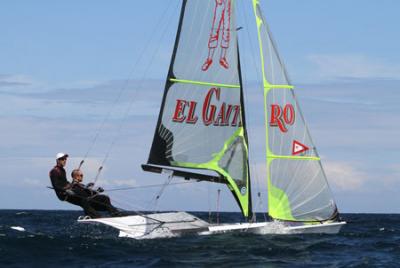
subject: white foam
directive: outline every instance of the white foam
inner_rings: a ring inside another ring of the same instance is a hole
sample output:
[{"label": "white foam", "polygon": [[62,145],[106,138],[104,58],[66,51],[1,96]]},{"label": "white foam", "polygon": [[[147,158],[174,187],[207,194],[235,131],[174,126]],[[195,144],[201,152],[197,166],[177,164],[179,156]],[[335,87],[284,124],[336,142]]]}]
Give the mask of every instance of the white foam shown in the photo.
[{"label": "white foam", "polygon": [[23,227],[17,226],[11,226],[10,228],[14,230],[23,232],[26,231]]}]

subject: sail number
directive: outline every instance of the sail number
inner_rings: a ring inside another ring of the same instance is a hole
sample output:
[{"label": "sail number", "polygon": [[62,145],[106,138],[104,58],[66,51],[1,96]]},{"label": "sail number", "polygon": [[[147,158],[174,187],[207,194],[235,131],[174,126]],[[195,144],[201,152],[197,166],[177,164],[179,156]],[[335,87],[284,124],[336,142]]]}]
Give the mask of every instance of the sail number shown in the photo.
[{"label": "sail number", "polygon": [[273,104],[269,107],[271,107],[271,115],[269,125],[272,127],[279,127],[280,131],[286,133],[288,130],[288,126],[293,125],[295,121],[295,110],[292,104],[287,104],[283,107],[277,104]]},{"label": "sail number", "polygon": [[221,90],[220,88],[211,88],[207,93],[202,103],[201,116],[197,114],[197,110],[198,102],[191,100],[177,99],[172,119],[173,122],[179,123],[196,124],[200,116],[202,123],[206,126],[212,125],[215,126],[241,126],[240,113],[240,105],[232,104],[228,104],[225,102],[220,102]]}]

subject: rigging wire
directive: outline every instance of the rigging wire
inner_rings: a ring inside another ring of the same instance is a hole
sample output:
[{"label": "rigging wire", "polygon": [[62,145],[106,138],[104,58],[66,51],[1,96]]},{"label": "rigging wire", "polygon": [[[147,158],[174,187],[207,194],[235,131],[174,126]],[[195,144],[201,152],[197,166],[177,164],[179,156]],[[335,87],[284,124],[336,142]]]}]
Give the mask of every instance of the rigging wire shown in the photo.
[{"label": "rigging wire", "polygon": [[154,203],[153,211],[157,211],[158,206],[158,202],[160,198],[164,192],[164,191],[169,184],[170,184],[173,177],[173,176],[172,172],[167,178],[165,182],[162,186],[158,192],[153,198],[151,202],[152,203]]},{"label": "rigging wire", "polygon": [[[250,36],[249,26],[247,14],[246,9],[243,2],[240,2],[242,6],[240,9],[242,13],[242,17],[244,18],[244,22],[246,27],[245,31],[247,34],[247,39],[249,46],[250,44],[250,49],[245,51],[250,51],[251,59],[251,64],[247,65],[249,66],[252,64],[254,69],[257,76],[257,81],[262,81],[262,76],[261,78],[258,70],[256,62],[253,48],[255,47]],[[258,196],[261,202],[260,181],[259,183],[260,178],[255,164],[251,164],[250,168],[255,179],[256,188],[258,193]],[[249,102],[249,92],[244,90],[244,95],[245,97],[244,101],[247,107],[251,107],[247,105]],[[254,117],[250,117],[248,121],[248,127],[254,126]],[[252,152],[250,144],[248,146],[248,151],[249,163],[250,161],[250,155]],[[242,72],[243,77],[244,81],[248,81],[246,72]],[[253,211],[253,217],[255,221],[257,207]],[[243,62],[246,66],[248,62],[247,57],[245,57]],[[248,68],[243,68],[246,69]],[[250,132],[249,135],[250,137]]]},{"label": "rigging wire", "polygon": [[[104,157],[101,166],[104,166],[105,162],[107,161],[112,150],[120,135],[121,131],[130,111],[131,110],[136,98],[137,92],[143,88],[144,81],[147,76],[149,70],[153,63],[155,58],[159,51],[161,47],[162,42],[161,42],[165,37],[170,24],[173,18],[174,13],[171,13],[169,18],[167,22],[164,26],[164,30],[160,38],[157,43],[158,43],[158,45],[149,62],[145,69],[145,71],[143,75],[139,81],[139,86],[135,89],[133,97],[126,110],[119,124],[117,132],[108,149],[105,156]],[[97,182],[98,176],[94,182],[95,183]]]},{"label": "rigging wire", "polygon": [[[165,183],[161,184],[155,184],[149,185],[137,186],[129,187],[117,188],[106,190],[104,191],[110,192],[115,191],[132,190],[138,189],[151,188],[162,186],[165,186]],[[184,181],[186,182],[181,182],[171,183],[166,186],[169,186],[185,184],[190,184],[200,182],[198,181]]]},{"label": "rigging wire", "polygon": [[217,192],[217,198],[216,211],[217,209],[216,216],[216,218],[217,216],[216,221],[218,225],[220,221],[219,218],[220,200],[220,197],[221,189],[218,189]]},{"label": "rigging wire", "polygon": [[[101,132],[105,126],[106,123],[109,119],[113,110],[115,109],[115,107],[120,100],[124,91],[128,88],[128,84],[132,80],[128,78],[124,82],[119,91],[111,106],[103,120],[99,126],[91,143],[82,160],[79,165],[78,169],[80,169],[84,163],[97,141]],[[147,41],[146,44],[143,48],[138,58],[135,62],[134,67],[130,73],[129,73],[128,77],[132,77],[133,73],[136,71],[138,64],[142,59],[145,54],[145,51],[149,46],[152,42],[154,35],[150,33],[150,37]],[[172,5],[168,4],[162,15],[151,33],[155,32],[160,26],[169,10]]]},{"label": "rigging wire", "polygon": [[212,213],[211,208],[210,197],[211,199],[210,192],[210,184],[206,184],[208,185],[207,190],[208,188],[207,195],[208,199],[207,197],[208,210],[208,214],[209,218],[208,220],[211,225],[212,221]]}]

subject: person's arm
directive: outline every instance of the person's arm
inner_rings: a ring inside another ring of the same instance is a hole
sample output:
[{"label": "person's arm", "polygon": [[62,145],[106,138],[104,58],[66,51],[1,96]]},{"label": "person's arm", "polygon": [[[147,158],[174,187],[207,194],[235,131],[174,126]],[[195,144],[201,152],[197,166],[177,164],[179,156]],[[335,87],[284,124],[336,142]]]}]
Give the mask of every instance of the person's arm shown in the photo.
[{"label": "person's arm", "polygon": [[79,185],[82,189],[84,191],[90,196],[92,196],[96,194],[97,194],[97,192],[91,188],[94,185],[90,183],[86,185],[84,184],[79,184]]},{"label": "person's arm", "polygon": [[54,169],[53,169],[50,174],[50,178],[53,186],[55,189],[56,190],[60,191],[61,190],[65,190],[65,182],[62,177],[60,172],[58,170]]},{"label": "person's arm", "polygon": [[100,192],[98,193],[104,192],[104,189],[101,187],[97,187],[99,188],[95,191]]}]

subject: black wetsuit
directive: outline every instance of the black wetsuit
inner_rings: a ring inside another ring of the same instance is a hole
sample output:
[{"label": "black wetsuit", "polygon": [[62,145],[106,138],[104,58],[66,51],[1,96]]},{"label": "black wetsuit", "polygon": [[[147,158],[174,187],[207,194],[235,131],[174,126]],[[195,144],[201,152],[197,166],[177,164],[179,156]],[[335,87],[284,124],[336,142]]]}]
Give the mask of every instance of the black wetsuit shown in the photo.
[{"label": "black wetsuit", "polygon": [[51,170],[49,174],[51,181],[53,187],[58,198],[62,201],[66,201],[72,204],[82,207],[84,210],[85,214],[93,218],[99,217],[101,216],[94,207],[92,207],[86,195],[82,195],[78,192],[75,192],[71,189],[72,185],[68,182],[65,169],[61,166],[57,165]]},{"label": "black wetsuit", "polygon": [[55,191],[57,196],[61,201],[65,201],[67,196],[66,189],[68,187],[69,183],[66,176],[66,172],[64,168],[61,166],[56,165],[49,173],[52,185]]},{"label": "black wetsuit", "polygon": [[113,206],[112,205],[110,199],[107,195],[100,194],[99,192],[87,187],[86,185],[76,182],[74,182],[70,185],[72,185],[72,191],[78,195],[83,197],[87,199],[89,203],[89,205],[97,211],[108,211],[112,216],[116,216],[119,215],[119,211]]}]

